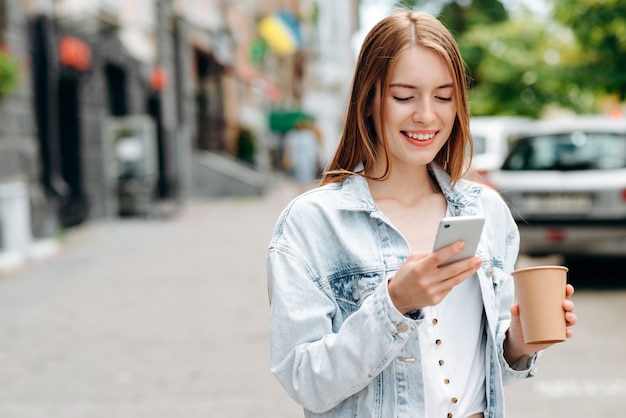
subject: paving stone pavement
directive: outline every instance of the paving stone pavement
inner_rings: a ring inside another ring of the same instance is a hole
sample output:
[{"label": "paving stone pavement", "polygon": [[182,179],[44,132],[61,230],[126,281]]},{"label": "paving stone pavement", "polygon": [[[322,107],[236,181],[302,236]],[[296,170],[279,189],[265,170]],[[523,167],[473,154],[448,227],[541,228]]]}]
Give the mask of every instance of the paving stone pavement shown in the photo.
[{"label": "paving stone pavement", "polygon": [[216,417],[239,418],[287,418],[303,416],[301,408],[288,398],[269,371],[268,305],[266,287],[265,252],[274,223],[281,209],[296,194],[296,187],[280,178],[265,196],[215,199],[187,204],[176,215],[166,219],[120,219],[90,224],[73,230],[61,239],[61,249],[52,256],[0,275],[0,418],[195,418]]},{"label": "paving stone pavement", "polygon": [[[275,221],[281,210],[299,189],[286,179],[277,177],[265,196],[229,198],[190,202],[172,217],[160,219],[119,219],[96,223],[74,229],[61,239],[60,250],[50,257],[30,263],[14,271],[0,271],[0,418],[303,418],[302,409],[287,396],[269,371],[269,314],[266,287],[265,253]],[[537,398],[532,381],[509,389],[513,408],[511,417],[529,416],[521,406],[532,402],[540,417],[550,416],[563,400]]]}]

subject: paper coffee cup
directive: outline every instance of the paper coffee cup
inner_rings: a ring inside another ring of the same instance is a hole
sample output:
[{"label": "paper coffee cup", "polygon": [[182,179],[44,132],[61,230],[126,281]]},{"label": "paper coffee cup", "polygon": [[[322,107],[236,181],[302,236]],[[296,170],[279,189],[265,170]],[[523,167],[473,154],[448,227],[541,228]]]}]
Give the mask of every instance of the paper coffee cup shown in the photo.
[{"label": "paper coffee cup", "polygon": [[566,340],[566,325],[564,315],[563,303],[565,299],[568,268],[563,266],[535,266],[516,270],[512,272],[514,280],[517,302],[519,306],[522,329],[526,344],[538,344],[562,342]]}]

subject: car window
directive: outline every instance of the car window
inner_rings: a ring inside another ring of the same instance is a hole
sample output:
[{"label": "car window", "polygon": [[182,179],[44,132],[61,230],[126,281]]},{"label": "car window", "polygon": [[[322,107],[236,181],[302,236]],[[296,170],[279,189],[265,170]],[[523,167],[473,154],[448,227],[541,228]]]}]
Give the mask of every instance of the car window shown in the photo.
[{"label": "car window", "polygon": [[482,135],[472,135],[473,141],[474,153],[477,154],[482,154],[486,152],[486,137]]},{"label": "car window", "polygon": [[575,170],[596,170],[626,168],[626,136],[612,133],[574,131],[570,133],[560,134],[542,135],[520,139],[510,153],[502,167],[503,170],[556,170],[560,171]]}]

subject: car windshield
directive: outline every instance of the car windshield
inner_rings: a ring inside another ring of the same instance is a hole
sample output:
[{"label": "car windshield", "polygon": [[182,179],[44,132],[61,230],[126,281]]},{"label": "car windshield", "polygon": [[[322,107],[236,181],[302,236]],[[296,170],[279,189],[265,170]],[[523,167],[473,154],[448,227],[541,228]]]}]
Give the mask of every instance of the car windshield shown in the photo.
[{"label": "car windshield", "polygon": [[524,170],[553,170],[557,171],[580,170],[606,170],[622,168],[626,168],[626,135],[612,133],[575,131],[571,133],[542,135],[520,139],[510,153],[502,167],[503,170],[517,171]]},{"label": "car windshield", "polygon": [[484,154],[486,151],[486,137],[481,135],[473,135],[473,146],[474,154]]}]

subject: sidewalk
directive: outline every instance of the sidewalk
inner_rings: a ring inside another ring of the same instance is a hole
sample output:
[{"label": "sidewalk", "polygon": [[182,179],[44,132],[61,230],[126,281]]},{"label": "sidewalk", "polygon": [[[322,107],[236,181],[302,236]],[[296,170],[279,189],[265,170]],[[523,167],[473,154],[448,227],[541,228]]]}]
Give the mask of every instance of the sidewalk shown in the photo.
[{"label": "sidewalk", "polygon": [[233,198],[189,204],[174,218],[163,220],[118,220],[91,225],[72,231],[63,241],[61,249],[55,256],[0,276],[0,418],[194,418],[198,417],[257,418],[303,417],[301,408],[288,398],[269,371],[268,310],[265,269],[265,252],[274,223],[281,209],[295,194],[295,186],[281,179],[264,197]]}]

